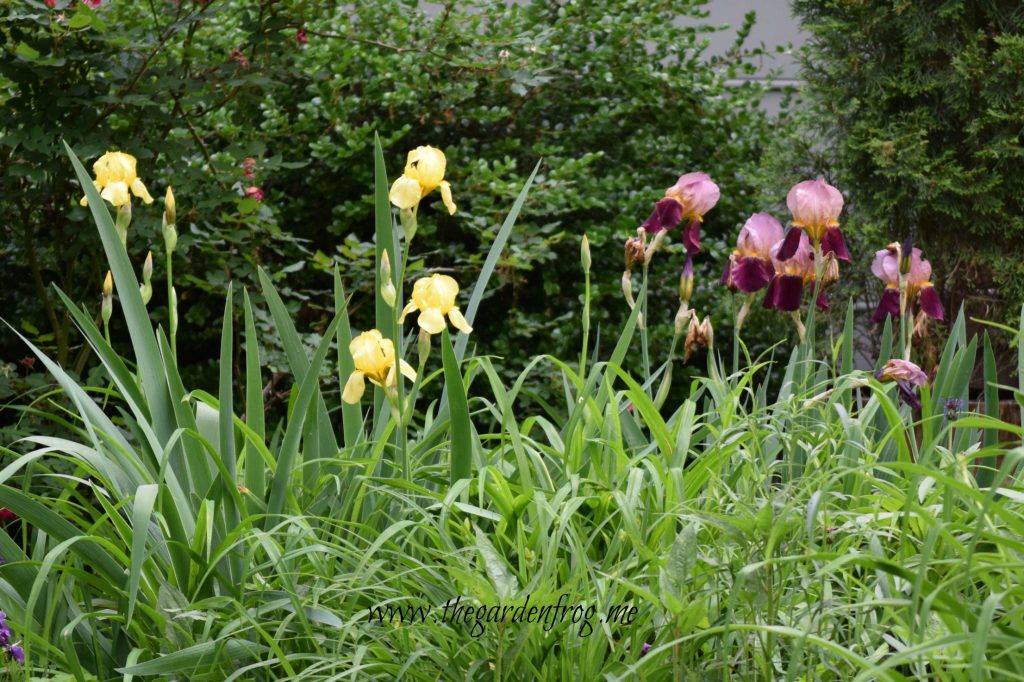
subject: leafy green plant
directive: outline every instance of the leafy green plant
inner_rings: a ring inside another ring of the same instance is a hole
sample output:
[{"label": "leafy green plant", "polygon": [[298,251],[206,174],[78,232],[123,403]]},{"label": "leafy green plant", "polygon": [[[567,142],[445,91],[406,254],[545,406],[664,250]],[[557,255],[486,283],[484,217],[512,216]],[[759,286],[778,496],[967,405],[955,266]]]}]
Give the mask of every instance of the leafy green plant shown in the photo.
[{"label": "leafy green plant", "polygon": [[[893,385],[852,369],[852,316],[834,344],[810,332],[785,363],[781,391],[773,398],[762,381],[767,355],[731,372],[712,351],[685,401],[657,409],[650,376],[635,377],[623,365],[637,350],[639,304],[611,344],[606,333],[586,362],[539,354],[510,382],[491,356],[473,354],[463,334],[453,343],[446,330],[416,382],[445,384],[443,399],[405,403],[402,382],[342,408],[339,442],[325,390],[325,362],[337,343],[340,388],[358,365],[346,351],[353,336],[340,276],[334,280],[337,311],[311,357],[269,276],[262,277],[263,294],[295,379],[284,420],[266,424],[255,308],[243,290],[245,372],[236,378],[230,358],[236,344],[229,290],[221,332],[220,382],[216,394],[185,388],[167,335],[149,320],[131,265],[108,210],[71,154],[114,276],[122,323],[132,337],[132,356],[118,356],[83,307],[58,294],[106,370],[112,389],[89,389],[26,339],[76,408],[66,418],[74,437],[29,436],[33,449],[0,471],[0,503],[22,518],[22,544],[0,533],[0,601],[23,644],[30,674],[90,679],[326,680],[355,676],[385,679],[1006,679],[1024,674],[1021,654],[1024,497],[1019,481],[1024,428],[999,420],[993,399],[973,413],[964,401],[979,346],[959,316],[918,414],[898,402]],[[404,302],[407,233],[391,214],[382,148],[375,148],[376,249],[393,254],[390,278],[376,269],[376,324],[402,357],[416,347],[384,293],[391,284]],[[526,182],[501,229],[464,312],[470,324],[486,303],[484,291],[531,188]],[[47,463],[54,456],[75,464],[57,496],[36,495],[31,480],[56,476]],[[524,389],[533,374],[556,375],[564,388],[557,404],[535,400]],[[518,622],[501,608],[530,604],[567,609],[542,622]],[[234,384],[243,385],[244,411],[234,401]]]}]

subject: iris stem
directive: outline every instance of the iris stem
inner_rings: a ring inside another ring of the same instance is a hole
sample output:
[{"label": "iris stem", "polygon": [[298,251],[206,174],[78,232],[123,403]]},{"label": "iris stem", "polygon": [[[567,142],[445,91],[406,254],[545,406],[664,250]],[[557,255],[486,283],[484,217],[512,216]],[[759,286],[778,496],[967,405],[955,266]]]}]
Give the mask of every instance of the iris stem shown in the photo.
[{"label": "iris stem", "polygon": [[176,307],[176,302],[174,298],[173,287],[172,252],[168,251],[165,258],[167,275],[166,279],[167,283],[168,326],[169,327],[170,343],[172,354],[176,360],[176,348],[177,316],[171,312],[172,307]]},{"label": "iris stem", "polygon": [[579,374],[581,386],[585,379],[586,367],[588,352],[588,346],[590,326],[590,273],[588,268],[584,268],[585,281],[584,298],[584,306],[582,324],[582,347],[579,365]]},{"label": "iris stem", "polygon": [[648,264],[645,259],[643,270],[644,281],[643,284],[643,297],[640,303],[641,308],[640,319],[641,342],[642,358],[645,380],[649,380],[651,376],[651,371],[649,353],[647,327],[647,311],[648,293],[647,289],[648,281]]}]

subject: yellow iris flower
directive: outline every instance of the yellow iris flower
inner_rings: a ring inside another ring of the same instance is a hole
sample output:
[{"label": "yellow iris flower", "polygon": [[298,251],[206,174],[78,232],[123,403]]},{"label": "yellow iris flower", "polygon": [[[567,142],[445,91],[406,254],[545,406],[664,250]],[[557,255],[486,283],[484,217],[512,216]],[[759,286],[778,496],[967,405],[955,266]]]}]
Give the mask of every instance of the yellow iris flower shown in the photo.
[{"label": "yellow iris flower", "polygon": [[[343,401],[349,404],[358,404],[365,390],[365,378],[373,383],[386,389],[395,387],[397,380],[395,369],[396,362],[394,344],[390,339],[384,338],[380,331],[374,329],[363,333],[354,338],[349,345],[355,368],[345,385],[342,396]],[[401,374],[412,381],[416,380],[416,372],[405,360],[399,360],[399,370]]]},{"label": "yellow iris flower", "polygon": [[429,277],[420,279],[415,282],[411,300],[402,312],[400,322],[404,322],[405,317],[411,312],[419,311],[418,325],[429,334],[438,334],[445,328],[445,315],[456,329],[468,334],[473,330],[455,303],[459,290],[457,282],[448,275],[434,274]]},{"label": "yellow iris flower", "polygon": [[450,184],[443,179],[446,167],[446,156],[438,149],[428,146],[420,146],[408,153],[407,162],[402,176],[395,180],[389,192],[389,201],[400,209],[411,209],[419,204],[422,198],[439,187],[444,205],[451,215],[456,212],[456,206],[453,201]]},{"label": "yellow iris flower", "polygon": [[[136,167],[137,162],[134,156],[120,152],[107,152],[96,161],[93,167],[95,176],[94,185],[101,193],[101,197],[117,208],[130,203],[130,193],[140,198],[147,204],[153,203],[153,199],[142,182],[137,176]],[[87,206],[87,200],[84,196],[80,201],[81,206]]]}]

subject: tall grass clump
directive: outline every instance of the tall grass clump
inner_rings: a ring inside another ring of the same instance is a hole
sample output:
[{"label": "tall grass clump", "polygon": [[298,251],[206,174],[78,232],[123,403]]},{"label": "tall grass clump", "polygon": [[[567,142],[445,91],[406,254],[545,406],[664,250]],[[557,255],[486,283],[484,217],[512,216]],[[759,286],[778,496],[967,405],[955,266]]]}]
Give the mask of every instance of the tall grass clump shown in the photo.
[{"label": "tall grass clump", "polygon": [[[626,680],[999,680],[1024,678],[1024,491],[1019,481],[1024,429],[999,418],[1000,390],[1021,399],[1024,386],[998,386],[990,339],[967,338],[962,313],[952,322],[944,352],[930,379],[913,361],[914,334],[943,312],[933,306],[913,244],[893,244],[877,253],[883,277],[895,257],[895,305],[881,310],[883,353],[873,371],[854,370],[852,305],[840,330],[817,325],[814,313],[845,254],[834,196],[817,186],[832,208],[815,214],[797,191],[789,236],[762,219],[745,227],[722,280],[738,292],[736,335],[724,342],[690,305],[700,220],[718,199],[710,177],[679,179],[627,247],[627,317],[621,329],[589,329],[590,281],[617,275],[593,271],[589,244],[583,239],[582,353],[569,360],[541,354],[511,383],[471,329],[489,284],[535,176],[530,175],[500,228],[467,299],[454,279],[438,273],[409,282],[405,272],[428,197],[454,214],[460,190],[445,183],[445,155],[429,146],[414,149],[401,176],[389,184],[379,143],[375,147],[375,330],[352,329],[342,272],[334,275],[334,314],[315,348],[305,348],[269,273],[260,272],[261,291],[227,290],[217,391],[190,390],[182,382],[175,349],[188,343],[188,326],[153,327],[146,307],[156,295],[174,311],[174,194],[164,199],[165,289],[151,285],[152,259],[139,283],[131,256],[131,198],[120,169],[97,164],[95,181],[68,148],[112,273],[99,314],[56,291],[105,371],[105,386],[84,384],[26,340],[74,408],[59,416],[64,435],[27,437],[29,449],[0,470],[0,504],[16,519],[0,537],[0,602],[25,662],[5,657],[11,678],[95,680],[593,679]],[[673,342],[666,352],[648,343],[647,329],[669,318],[662,301],[648,298],[648,264],[682,221],[686,249]],[[256,316],[266,311],[277,328],[293,379],[285,418],[267,421]],[[763,288],[765,304],[793,317],[797,339],[748,358],[740,333],[745,313]],[[707,363],[680,405],[666,402],[674,365]],[[554,376],[563,390],[553,402],[523,390],[535,375]],[[104,328],[115,323],[130,333],[130,353],[115,351]],[[968,392],[980,351],[986,390],[978,402]],[[642,377],[622,369],[634,352],[643,356]],[[1024,334],[1021,329],[993,328],[1019,344]],[[240,304],[244,323],[236,330],[232,310]],[[801,316],[803,286],[812,302]]]}]

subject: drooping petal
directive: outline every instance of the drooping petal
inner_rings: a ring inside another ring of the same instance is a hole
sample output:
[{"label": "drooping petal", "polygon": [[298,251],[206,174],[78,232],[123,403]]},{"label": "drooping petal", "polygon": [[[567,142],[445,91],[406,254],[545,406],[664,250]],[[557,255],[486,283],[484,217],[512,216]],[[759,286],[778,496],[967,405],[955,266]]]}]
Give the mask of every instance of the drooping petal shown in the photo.
[{"label": "drooping petal", "polygon": [[776,309],[776,301],[778,289],[777,281],[779,276],[775,276],[770,281],[766,290],[764,298],[762,302],[762,307],[766,309]]},{"label": "drooping petal", "polygon": [[823,256],[831,252],[835,254],[836,259],[847,262],[851,262],[851,258],[845,243],[841,230],[837,227],[829,227],[822,238],[821,244]]},{"label": "drooping petal", "polygon": [[734,283],[732,281],[731,276],[735,263],[734,264],[735,258],[730,254],[730,259],[726,264],[720,279],[720,284],[727,286],[731,289],[735,289]]},{"label": "drooping petal", "polygon": [[417,377],[416,371],[414,369],[409,363],[402,359],[399,364],[401,374],[411,381],[415,381]]},{"label": "drooping petal", "polygon": [[101,193],[101,197],[116,207],[124,205],[130,202],[129,188],[126,182],[117,181],[107,184]]},{"label": "drooping petal", "polygon": [[764,259],[757,257],[743,257],[738,259],[731,270],[730,277],[736,288],[746,293],[754,293],[765,287],[772,278],[773,271]]},{"label": "drooping petal", "polygon": [[931,318],[938,320],[944,320],[944,308],[934,287],[931,283],[926,283],[921,286],[918,301],[922,311]]},{"label": "drooping petal", "polygon": [[682,242],[687,251],[691,256],[700,252],[700,230],[701,224],[699,220],[695,219],[689,222],[683,230],[682,238]]},{"label": "drooping petal", "polygon": [[649,217],[642,225],[647,233],[652,234],[665,230],[672,229],[680,222],[683,207],[675,198],[667,197],[659,200],[655,205],[654,209]]},{"label": "drooping petal", "polygon": [[442,181],[440,184],[440,189],[442,200],[450,215],[453,215],[456,211],[456,206],[453,200],[450,184],[446,181]]},{"label": "drooping petal", "polygon": [[417,324],[429,334],[437,334],[442,332],[445,326],[445,320],[443,315],[439,309],[431,307],[420,311]]},{"label": "drooping petal", "polygon": [[913,409],[921,409],[922,405],[919,397],[917,391],[909,381],[903,380],[898,380],[897,385],[900,398]]},{"label": "drooping petal", "polygon": [[816,302],[817,307],[820,311],[824,311],[829,308],[829,304],[826,291],[823,289],[819,291],[819,293]]},{"label": "drooping petal", "polygon": [[777,253],[776,258],[781,261],[789,260],[796,253],[801,241],[802,230],[798,228],[791,228],[785,237]]},{"label": "drooping petal", "polygon": [[153,199],[140,179],[136,178],[131,184],[130,187],[132,194],[142,199],[146,205],[153,203]]},{"label": "drooping petal", "polygon": [[448,312],[448,316],[453,326],[464,333],[468,334],[472,332],[472,328],[459,309],[455,307]]},{"label": "drooping petal", "polygon": [[350,404],[358,404],[364,394],[365,388],[364,373],[355,370],[349,377],[343,390],[342,398],[345,403]]},{"label": "drooping petal", "polygon": [[775,288],[771,307],[784,312],[792,312],[800,308],[803,285],[803,278],[796,275],[787,275],[783,274],[775,278],[774,282]]},{"label": "drooping petal", "polygon": [[882,296],[878,307],[872,317],[872,321],[876,323],[883,323],[887,315],[898,319],[900,308],[900,298],[898,288],[887,287]]},{"label": "drooping petal", "polygon": [[412,312],[414,312],[418,309],[414,301],[410,301],[404,308],[401,313],[399,320],[399,324],[403,324],[407,315]]},{"label": "drooping petal", "polygon": [[394,181],[389,192],[389,199],[391,203],[401,209],[410,209],[418,204],[422,196],[422,189],[419,182],[412,178],[403,175]]}]

